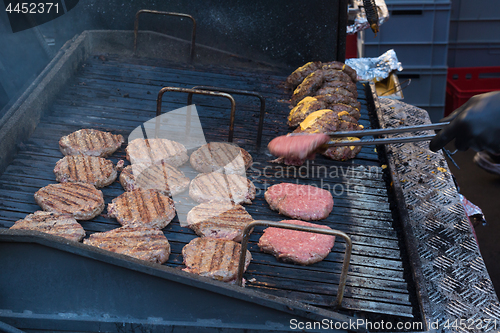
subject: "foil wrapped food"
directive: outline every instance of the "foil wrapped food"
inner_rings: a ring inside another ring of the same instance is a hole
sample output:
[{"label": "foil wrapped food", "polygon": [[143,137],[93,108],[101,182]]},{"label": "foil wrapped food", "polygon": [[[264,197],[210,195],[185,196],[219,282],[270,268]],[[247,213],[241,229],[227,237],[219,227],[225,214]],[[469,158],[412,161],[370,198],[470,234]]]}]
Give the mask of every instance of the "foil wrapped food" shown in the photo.
[{"label": "foil wrapped food", "polygon": [[[354,0],[352,8],[349,9],[350,13],[354,13],[354,22],[347,26],[347,34],[353,34],[371,27],[368,21],[367,16],[364,9],[362,0]],[[386,5],[384,0],[375,0],[375,4],[377,9],[378,17],[379,18],[378,23],[379,27],[381,25],[389,19],[389,12]]]},{"label": "foil wrapped food", "polygon": [[392,48],[380,56],[375,58],[354,58],[348,59],[344,62],[351,67],[356,70],[359,79],[362,80],[373,81],[377,82],[382,80],[388,77],[391,72],[395,70],[399,71],[403,70],[402,64],[398,60],[396,53]]}]

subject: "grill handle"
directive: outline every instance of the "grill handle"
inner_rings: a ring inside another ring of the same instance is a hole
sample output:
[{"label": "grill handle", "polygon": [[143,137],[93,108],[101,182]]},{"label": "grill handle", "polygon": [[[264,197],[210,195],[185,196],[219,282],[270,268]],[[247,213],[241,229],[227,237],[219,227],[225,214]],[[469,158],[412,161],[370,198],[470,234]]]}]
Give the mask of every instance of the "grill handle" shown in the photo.
[{"label": "grill handle", "polygon": [[134,54],[136,53],[137,47],[137,41],[139,21],[139,16],[144,13],[155,14],[169,16],[173,16],[187,18],[191,19],[193,23],[192,33],[191,38],[190,59],[190,63],[194,62],[195,50],[196,26],[196,21],[191,15],[180,13],[168,12],[152,10],[142,9],[137,12],[135,16],[134,31]]},{"label": "grill handle", "polygon": [[241,250],[238,268],[237,285],[242,286],[243,273],[246,259],[246,252],[248,245],[248,241],[249,237],[252,232],[254,227],[259,226],[273,227],[301,231],[337,236],[343,238],[346,242],[346,248],[344,256],[337,295],[335,302],[331,305],[335,308],[340,308],[342,301],[345,288],[352,250],[352,242],[349,236],[343,232],[337,230],[317,228],[284,223],[264,220],[256,220],[246,226],[243,232],[243,238],[241,244]]},{"label": "grill handle", "polygon": [[[161,116],[161,107],[163,94],[168,91],[175,92],[182,92],[192,94],[196,94],[213,96],[217,96],[226,98],[230,100],[231,104],[230,125],[228,137],[228,143],[233,141],[234,128],[235,108],[235,101],[233,97],[227,93],[204,90],[200,90],[187,88],[173,87],[164,87],[159,91],[157,99],[157,104],[156,117]],[[188,108],[187,118],[186,123],[187,130],[186,135],[189,135],[191,108]],[[159,119],[157,118],[156,125],[156,137],[158,137],[159,127]]]},{"label": "grill handle", "polygon": [[[191,89],[199,89],[213,91],[222,92],[232,94],[244,95],[257,97],[260,101],[260,112],[258,128],[256,144],[257,148],[261,147],[262,136],[263,128],[265,113],[265,98],[261,95],[255,92],[243,90],[234,89],[209,86],[196,86]],[[192,104],[192,93],[188,93],[188,99],[187,104],[190,105]],[[234,116],[231,120],[232,123],[234,123]]]}]

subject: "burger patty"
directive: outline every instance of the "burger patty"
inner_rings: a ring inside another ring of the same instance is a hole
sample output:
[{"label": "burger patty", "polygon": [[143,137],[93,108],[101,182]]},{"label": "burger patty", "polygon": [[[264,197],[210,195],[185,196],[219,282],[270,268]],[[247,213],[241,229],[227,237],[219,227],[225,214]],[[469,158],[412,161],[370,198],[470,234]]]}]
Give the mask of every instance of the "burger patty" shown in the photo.
[{"label": "burger patty", "polygon": [[85,231],[82,226],[78,223],[72,215],[59,213],[40,211],[36,211],[36,212],[27,216],[23,219],[16,222],[10,229],[19,230],[34,230],[49,234],[66,238],[66,239],[78,242],[82,240],[85,236]]},{"label": "burger patty", "polygon": [[319,70],[314,72],[313,72],[306,77],[303,81],[294,91],[290,101],[292,105],[295,105],[302,100],[305,96],[313,96],[316,91],[323,85],[324,80],[323,71]]},{"label": "burger patty", "polygon": [[[328,86],[326,87],[322,87],[314,93],[317,95],[338,94],[339,94],[351,97],[357,99],[358,95],[357,91],[353,92],[343,87],[332,87]],[[339,81],[334,81],[337,82]]]},{"label": "burger patty", "polygon": [[322,63],[318,61],[314,62],[309,62],[302,66],[298,68],[290,75],[288,77],[284,85],[288,88],[294,89],[310,74],[318,69],[320,69],[322,65]]},{"label": "burger patty", "polygon": [[173,196],[183,192],[189,187],[190,179],[185,176],[183,172],[164,162],[152,165],[146,164],[136,164],[127,166],[120,174],[119,180],[125,191],[131,191],[138,188],[147,189],[152,189],[157,190],[166,195]]},{"label": "burger patty", "polygon": [[110,231],[92,234],[89,238],[84,240],[83,243],[89,245],[97,247],[101,249],[130,256],[139,259],[155,263],[164,264],[168,259],[171,251],[169,243],[163,232],[157,229],[143,227],[129,226],[124,226]]},{"label": "burger patty", "polygon": [[93,129],[82,129],[62,137],[59,141],[60,150],[65,155],[80,155],[78,154],[93,156],[105,157],[112,154],[123,144],[124,140],[122,135],[114,135],[108,132],[104,132]]},{"label": "burger patty", "polygon": [[[334,160],[340,161],[344,161],[355,158],[357,154],[362,150],[362,146],[343,146],[339,147],[330,147],[325,150],[321,152],[321,154]],[[343,138],[334,139],[334,141],[354,141],[359,140],[359,138],[353,137],[349,137]]]},{"label": "burger patty", "polygon": [[[239,259],[241,251],[241,244],[230,240],[207,238],[196,238],[183,247],[182,251],[185,267],[184,271],[226,282],[231,282],[237,279],[238,267]],[[250,252],[246,250],[245,270],[246,270],[252,258]]]},{"label": "burger patty", "polygon": [[244,203],[251,204],[251,200],[255,199],[256,190],[254,184],[247,178],[239,175],[229,174],[228,175],[216,172],[200,174],[190,182],[189,194],[192,199],[200,203],[207,202],[212,200],[223,201],[229,201],[237,204]]},{"label": "burger patty", "polygon": [[[323,260],[331,251],[334,245],[335,237],[328,235],[280,228],[270,227],[265,229],[263,235],[260,237],[258,245],[261,251],[272,254],[278,259],[288,262],[297,263],[303,265],[309,265]],[[327,226],[315,224],[297,220],[283,220],[282,223],[326,229],[332,229]]]},{"label": "burger patty", "polygon": [[253,221],[251,215],[240,205],[234,205],[229,202],[211,201],[199,205],[195,207],[188,213],[187,218],[188,226],[198,235],[202,237],[207,237],[221,239],[233,240],[237,242],[241,242],[244,228]]},{"label": "burger patty", "polygon": [[230,174],[238,174],[243,175],[252,163],[252,157],[247,151],[233,144],[218,142],[214,142],[204,145],[190,155],[190,163],[193,168],[200,173],[219,172]]},{"label": "burger patty", "polygon": [[166,139],[143,139],[139,138],[129,142],[129,143],[126,149],[126,158],[133,164],[156,164],[162,161],[167,163],[175,167],[178,167],[184,164],[188,159],[187,150],[184,145],[177,142]]},{"label": "burger patty", "polygon": [[151,189],[143,189],[139,188],[122,194],[113,200],[108,205],[108,215],[117,219],[120,224],[124,226],[128,225],[162,229],[168,225],[175,216],[176,213],[173,200],[158,191]]},{"label": "burger patty", "polygon": [[346,64],[342,62],[334,61],[330,61],[332,62],[323,63],[321,69],[326,70],[339,70],[347,74],[354,83],[358,81],[357,77],[357,73],[353,68]]},{"label": "burger patty", "polygon": [[72,156],[67,156],[57,162],[53,172],[56,176],[56,181],[63,183],[68,182],[81,182],[91,184],[98,188],[101,188],[109,185],[114,182],[117,176],[117,171],[113,163],[110,161],[100,157],[81,155],[70,155]]},{"label": "burger patty", "polygon": [[96,189],[93,185],[84,183],[74,182],[76,183],[69,183],[51,184],[40,189],[34,195],[36,203],[45,211],[71,214],[76,220],[89,220],[100,214],[104,208],[104,199],[101,191]]},{"label": "burger patty", "polygon": [[314,186],[306,185],[302,185],[290,183],[281,183],[269,187],[265,193],[265,198],[271,209],[276,210],[281,214],[296,219],[307,220],[320,220],[328,217],[333,208],[333,197],[329,191]]}]

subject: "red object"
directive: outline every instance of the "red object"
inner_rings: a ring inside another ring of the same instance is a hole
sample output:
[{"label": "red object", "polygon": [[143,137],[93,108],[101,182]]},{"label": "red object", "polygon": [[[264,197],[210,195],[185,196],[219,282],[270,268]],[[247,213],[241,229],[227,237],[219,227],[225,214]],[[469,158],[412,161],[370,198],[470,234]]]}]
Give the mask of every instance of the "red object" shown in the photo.
[{"label": "red object", "polygon": [[346,54],[345,58],[347,59],[352,58],[356,58],[358,57],[357,46],[357,32],[356,34],[348,35],[346,37]]},{"label": "red object", "polygon": [[500,67],[472,67],[468,68],[448,68],[446,94],[445,117],[449,114],[469,100],[472,96],[483,93],[500,90]]}]

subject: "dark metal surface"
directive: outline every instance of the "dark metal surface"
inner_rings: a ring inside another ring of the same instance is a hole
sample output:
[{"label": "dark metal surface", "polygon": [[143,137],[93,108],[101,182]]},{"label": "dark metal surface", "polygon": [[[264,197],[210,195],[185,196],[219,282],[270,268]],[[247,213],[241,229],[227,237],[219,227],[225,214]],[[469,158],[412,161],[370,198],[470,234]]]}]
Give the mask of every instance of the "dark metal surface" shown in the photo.
[{"label": "dark metal surface", "polygon": [[135,16],[134,27],[134,54],[137,49],[137,40],[139,25],[139,18],[140,14],[145,14],[143,13],[162,15],[169,16],[182,17],[191,19],[193,23],[191,38],[190,59],[188,61],[192,63],[194,61],[195,53],[196,26],[196,21],[191,15],[180,13],[176,13],[160,11],[142,9],[137,12]]}]

